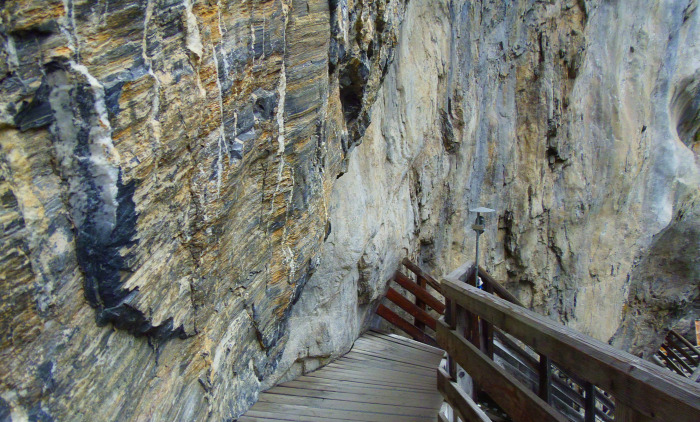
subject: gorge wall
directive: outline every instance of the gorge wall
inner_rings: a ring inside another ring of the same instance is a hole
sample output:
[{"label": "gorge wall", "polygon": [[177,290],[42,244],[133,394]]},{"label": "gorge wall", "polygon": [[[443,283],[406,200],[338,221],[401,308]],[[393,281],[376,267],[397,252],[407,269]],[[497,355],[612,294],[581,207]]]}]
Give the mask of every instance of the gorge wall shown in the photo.
[{"label": "gorge wall", "polygon": [[[601,339],[635,351],[698,309],[698,205],[700,134],[700,11],[695,0],[630,3],[574,0],[521,1],[399,0],[138,1],[5,1],[2,6],[3,63],[0,106],[0,223],[4,229],[0,246],[0,420],[86,420],[96,412],[106,420],[232,420],[254,402],[260,389],[309,370],[346,351],[371,318],[371,312],[401,258],[409,255],[438,276],[473,258],[472,206],[494,207],[482,244],[485,266],[533,309]],[[652,316],[660,309],[667,313],[661,323]]]}]

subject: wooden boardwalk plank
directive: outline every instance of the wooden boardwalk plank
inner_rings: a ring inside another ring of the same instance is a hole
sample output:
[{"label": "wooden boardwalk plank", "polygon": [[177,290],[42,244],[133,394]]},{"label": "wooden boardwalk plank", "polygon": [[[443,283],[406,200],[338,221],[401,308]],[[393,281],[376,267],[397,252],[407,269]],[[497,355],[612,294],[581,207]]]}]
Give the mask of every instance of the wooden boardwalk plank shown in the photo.
[{"label": "wooden boardwalk plank", "polygon": [[[439,353],[432,351],[418,349],[402,344],[402,343],[389,340],[386,341],[377,339],[376,341],[372,341],[371,346],[366,339],[359,339],[355,342],[358,348],[353,350],[365,349],[368,347],[373,347],[377,351],[386,353],[391,352],[400,353],[400,355],[405,357],[427,359],[431,365],[433,361],[437,360],[438,362],[442,357],[444,352],[439,349]],[[412,365],[416,362],[411,361],[408,363]]]},{"label": "wooden boardwalk plank", "polygon": [[361,337],[359,338],[373,341],[386,342],[409,347],[411,349],[427,352],[441,352],[441,349],[422,343],[391,333],[383,333],[376,331],[370,330]]},{"label": "wooden boardwalk plank", "polygon": [[[379,356],[373,356],[361,353],[350,352],[338,360],[355,359],[360,359],[365,360],[376,363],[387,365],[389,364],[403,369],[426,370],[435,369],[431,367],[434,362],[439,362],[441,359],[429,357],[427,366],[418,366],[413,363],[401,362],[389,360],[385,357]],[[420,359],[426,359],[424,356]]]},{"label": "wooden boardwalk plank", "polygon": [[370,379],[355,374],[341,373],[332,373],[328,371],[324,371],[323,373],[311,373],[305,376],[308,378],[315,378],[327,380],[351,382],[357,384],[368,384],[374,386],[383,386],[386,388],[399,387],[410,388],[415,390],[430,391],[435,388],[422,383],[414,383],[402,381],[398,381],[383,379]]},{"label": "wooden boardwalk plank", "polygon": [[375,388],[368,386],[357,387],[335,383],[326,383],[315,381],[307,381],[295,380],[283,384],[284,387],[297,388],[312,390],[317,390],[327,392],[335,392],[344,393],[342,392],[361,394],[369,394],[380,397],[394,398],[398,397],[401,398],[405,397],[413,400],[422,401],[429,400],[433,395],[428,391],[420,391],[397,389]]},{"label": "wooden boardwalk plank", "polygon": [[[396,353],[400,356],[404,357],[408,359],[422,358],[433,355],[433,353],[418,349],[415,349],[400,343],[394,342],[371,339],[361,338],[356,340],[353,350],[355,350],[355,347],[365,350],[369,350],[377,352]],[[435,356],[440,356],[436,352]]]},{"label": "wooden boardwalk plank", "polygon": [[277,386],[261,394],[257,403],[244,415],[239,418],[240,422],[269,421],[288,422],[302,420],[312,422],[323,420],[375,422],[384,421],[435,421],[443,399],[437,389],[436,369],[443,355],[441,350],[410,340],[371,331],[360,337],[347,355],[318,370]]},{"label": "wooden boardwalk plank", "polygon": [[429,401],[430,396],[424,396],[429,400],[417,401],[414,397],[398,396],[385,396],[373,394],[350,392],[334,392],[322,390],[279,386],[267,394],[277,394],[281,395],[305,397],[334,400],[339,400],[360,403],[366,403],[388,405],[392,405],[401,402],[405,402],[404,407],[425,408],[431,409],[436,404]]},{"label": "wooden boardwalk plank", "polygon": [[264,402],[295,405],[301,405],[320,409],[324,409],[348,411],[359,411],[393,415],[430,417],[435,415],[435,410],[424,408],[407,408],[403,402],[399,402],[395,405],[367,403],[321,398],[301,396],[294,396],[282,394],[265,394],[260,396],[260,402]]},{"label": "wooden boardwalk plank", "polygon": [[394,415],[365,411],[341,410],[317,408],[301,405],[294,405],[279,403],[259,402],[254,405],[264,411],[281,415],[296,415],[298,421],[306,421],[308,416],[319,417],[325,417],[345,420],[369,422],[402,421],[433,421],[435,417],[408,416],[402,415]]},{"label": "wooden boardwalk plank", "polygon": [[416,367],[399,365],[391,363],[386,363],[380,360],[370,360],[358,359],[354,357],[346,357],[335,362],[334,363],[339,367],[349,367],[351,366],[355,368],[373,368],[394,371],[422,376],[426,375],[431,376],[434,371],[427,368],[414,369]]},{"label": "wooden boardwalk plank", "polygon": [[357,354],[377,357],[386,359],[387,360],[396,361],[402,363],[414,364],[416,366],[428,368],[432,367],[430,363],[425,363],[421,361],[415,362],[406,359],[399,356],[393,356],[389,353],[383,352],[377,352],[368,350],[364,350],[360,346],[351,353]]},{"label": "wooden boardwalk plank", "polygon": [[331,364],[327,365],[328,370],[365,374],[373,379],[385,379],[389,378],[395,380],[406,380],[422,382],[425,380],[429,383],[433,382],[435,378],[434,374],[424,374],[406,373],[399,370],[385,369],[375,367],[359,366],[355,364],[349,364],[340,363],[336,364]]},{"label": "wooden boardwalk plank", "polygon": [[440,349],[432,346],[414,341],[410,339],[393,334],[386,334],[375,331],[368,331],[361,338],[374,340],[384,342],[390,342],[396,344],[398,344],[422,351],[429,352],[433,354],[441,355],[445,352]]}]

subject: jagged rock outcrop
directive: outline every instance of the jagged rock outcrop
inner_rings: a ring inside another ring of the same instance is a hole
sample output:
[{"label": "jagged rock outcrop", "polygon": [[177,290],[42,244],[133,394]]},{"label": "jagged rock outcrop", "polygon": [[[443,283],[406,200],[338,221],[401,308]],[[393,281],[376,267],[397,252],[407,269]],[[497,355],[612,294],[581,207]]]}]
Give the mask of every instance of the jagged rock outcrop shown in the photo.
[{"label": "jagged rock outcrop", "polygon": [[[698,166],[700,11],[695,0],[638,3],[568,0],[497,2],[402,0],[116,1],[9,1],[2,3],[0,107],[0,285],[0,420],[88,420],[96,412],[105,420],[230,420],[256,399],[259,389],[317,366],[345,351],[369,320],[386,280],[403,256],[410,255],[435,273],[448,272],[473,256],[470,207],[484,204],[496,209],[482,240],[485,266],[534,309],[606,341],[617,330],[630,289],[629,311],[649,313],[646,276],[662,285],[667,273],[681,281],[686,303],[697,297],[697,248],[676,248],[673,237],[697,232]],[[666,256],[689,267],[688,273],[674,265],[651,274],[644,270]]]},{"label": "jagged rock outcrop", "polygon": [[650,360],[658,350],[670,329],[695,339],[694,321],[700,318],[700,256],[697,252],[700,248],[700,200],[691,192],[681,192],[681,196],[671,224],[655,236],[646,255],[632,268],[629,299],[625,305],[622,323],[611,340],[611,345]]}]

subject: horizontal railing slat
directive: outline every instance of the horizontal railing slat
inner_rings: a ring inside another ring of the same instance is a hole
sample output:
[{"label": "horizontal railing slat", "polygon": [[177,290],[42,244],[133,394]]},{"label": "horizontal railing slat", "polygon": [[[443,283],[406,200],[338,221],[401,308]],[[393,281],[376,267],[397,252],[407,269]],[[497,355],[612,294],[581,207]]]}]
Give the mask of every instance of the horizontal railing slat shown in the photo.
[{"label": "horizontal railing slat", "polygon": [[685,338],[673,330],[672,331],[671,329],[669,333],[675,337],[687,346],[695,355],[700,356],[700,351],[698,348]]},{"label": "horizontal railing slat", "polygon": [[679,355],[675,353],[674,348],[667,343],[663,345],[664,349],[667,353],[667,354],[674,362],[678,364],[691,375],[694,369],[689,366]]},{"label": "horizontal railing slat", "polygon": [[685,357],[690,365],[698,366],[700,363],[696,357],[694,357],[690,354],[671,336],[667,336],[666,338],[668,341],[670,346],[674,347],[677,350]]},{"label": "horizontal railing slat", "polygon": [[[624,403],[653,420],[667,420],[697,422],[700,418],[700,387],[689,381],[641,359],[563,326],[535,313],[458,281],[443,279],[442,284],[444,295],[471,312],[476,314],[533,347],[537,352],[548,356],[561,367],[599,386],[614,396],[617,404]],[[438,334],[442,327],[438,322]]]},{"label": "horizontal railing slat", "polygon": [[483,268],[479,267],[479,276],[483,281],[491,286],[496,294],[502,298],[510,302],[518,305],[523,306],[521,302],[490,275]]},{"label": "horizontal railing slat", "polygon": [[440,314],[444,314],[445,306],[428,292],[399,271],[395,273],[394,281],[401,286],[420,299],[429,306]]},{"label": "horizontal railing slat", "polygon": [[415,340],[438,347],[436,341],[431,337],[417,328],[382,304],[380,304],[377,309],[376,314],[385,319],[411,336]]},{"label": "horizontal railing slat", "polygon": [[441,288],[440,283],[436,280],[429,274],[421,269],[418,265],[415,264],[407,258],[402,259],[402,264],[411,271],[419,277],[425,279],[428,284],[439,293],[441,293]]},{"label": "horizontal railing slat", "polygon": [[393,288],[389,288],[386,295],[386,298],[403,309],[418,320],[422,322],[435,331],[436,325],[436,320],[429,314],[425,310],[421,309],[415,304],[408,300],[395,290]]},{"label": "horizontal railing slat", "polygon": [[437,342],[477,383],[513,420],[525,422],[536,421],[549,421],[564,422],[568,420],[526,387],[516,380],[502,368],[490,359],[476,347],[448,326],[442,319],[437,322]]}]

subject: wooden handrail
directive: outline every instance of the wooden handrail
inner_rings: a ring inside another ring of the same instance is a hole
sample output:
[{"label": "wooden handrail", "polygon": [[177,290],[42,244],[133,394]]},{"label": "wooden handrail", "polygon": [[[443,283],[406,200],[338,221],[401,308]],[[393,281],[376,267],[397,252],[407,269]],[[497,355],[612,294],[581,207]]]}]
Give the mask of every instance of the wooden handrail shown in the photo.
[{"label": "wooden handrail", "polygon": [[441,290],[440,283],[434,279],[431,275],[424,271],[417,265],[415,264],[407,258],[402,259],[402,264],[411,271],[417,276],[424,279],[427,283],[429,285],[439,293],[441,294]]},{"label": "wooden handrail", "polygon": [[440,314],[444,314],[445,309],[445,305],[436,299],[426,290],[422,288],[400,272],[398,270],[395,274],[394,280],[402,287],[421,299],[425,303]]},{"label": "wooden handrail", "polygon": [[382,304],[380,304],[377,309],[376,313],[380,316],[393,324],[408,334],[416,340],[433,346],[437,346],[436,340],[420,330],[391,310]]},{"label": "wooden handrail", "polygon": [[393,288],[389,288],[385,297],[411,315],[422,322],[429,327],[434,330],[436,329],[436,321],[429,313],[422,309],[421,309],[409,300],[405,298],[395,290]]},{"label": "wooden handrail", "polygon": [[442,319],[438,321],[437,338],[438,343],[480,386],[485,391],[500,405],[509,416],[517,421],[527,422],[532,421],[545,421],[566,422],[565,418],[554,409],[526,387],[514,379],[504,370],[458,333],[451,329]]},{"label": "wooden handrail", "polygon": [[520,301],[499,283],[488,273],[481,267],[479,267],[479,276],[485,284],[490,285],[495,293],[502,298],[512,303],[516,304],[520,306],[524,306]]},{"label": "wooden handrail", "polygon": [[[445,278],[441,283],[443,294],[446,298],[532,346],[538,353],[546,355],[559,366],[606,390],[616,398],[616,419],[627,416],[659,421],[669,420],[694,422],[700,420],[700,387],[685,379],[627,353],[617,350],[606,344],[586,336],[521,307],[458,281]],[[438,323],[438,342],[442,347],[445,340],[444,327]]]},{"label": "wooden handrail", "polygon": [[393,281],[410,293],[414,296],[413,301],[405,297],[398,291],[388,286],[385,298],[413,317],[411,323],[384,305],[379,305],[375,313],[416,340],[433,346],[437,345],[434,339],[427,331],[429,327],[433,332],[436,328],[436,318],[427,310],[426,306],[430,306],[434,310],[441,315],[445,313],[445,305],[427,290],[427,284],[436,284],[438,292],[440,287],[432,277],[405,258],[402,263],[410,270],[416,274],[416,281],[414,281],[398,269],[389,281]]},{"label": "wooden handrail", "polygon": [[682,342],[697,355],[699,355],[700,357],[700,349],[699,349],[684,337],[679,334],[675,331],[670,329],[669,333],[676,337],[678,339]]}]

